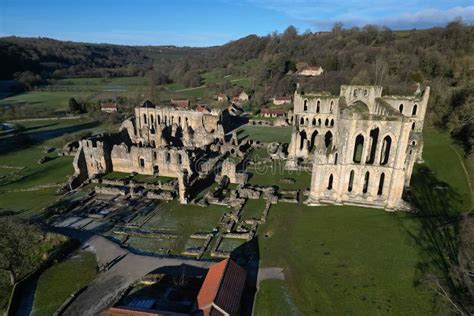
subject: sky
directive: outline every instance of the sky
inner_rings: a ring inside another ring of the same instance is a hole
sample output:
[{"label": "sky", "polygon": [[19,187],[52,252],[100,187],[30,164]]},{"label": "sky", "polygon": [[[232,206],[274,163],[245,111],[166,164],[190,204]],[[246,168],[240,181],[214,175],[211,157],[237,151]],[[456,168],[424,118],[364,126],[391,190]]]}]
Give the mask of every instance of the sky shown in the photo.
[{"label": "sky", "polygon": [[474,0],[385,0],[381,1],[359,0],[188,0],[30,0],[0,0],[0,36],[44,37],[83,42],[142,45],[210,46],[223,44],[251,34],[266,35],[275,31],[282,32],[290,25],[295,26],[299,32],[330,30],[335,22],[342,22],[345,27],[360,26],[371,24],[383,25],[395,29],[426,28],[445,25],[457,17],[461,17],[465,23],[474,24]]}]

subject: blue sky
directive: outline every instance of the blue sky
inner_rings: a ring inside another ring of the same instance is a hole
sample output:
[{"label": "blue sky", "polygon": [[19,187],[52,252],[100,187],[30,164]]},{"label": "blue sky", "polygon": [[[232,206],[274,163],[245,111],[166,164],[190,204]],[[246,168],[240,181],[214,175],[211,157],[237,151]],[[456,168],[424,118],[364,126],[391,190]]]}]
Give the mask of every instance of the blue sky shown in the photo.
[{"label": "blue sky", "polygon": [[328,30],[336,22],[341,21],[346,27],[373,24],[385,25],[395,29],[427,28],[433,26],[444,25],[459,15],[468,23],[474,23],[474,0],[386,0],[380,1],[358,0],[189,0],[128,0],[0,0],[0,36],[48,37],[57,39],[87,42],[139,45],[156,45],[201,46],[219,45],[250,34],[266,35],[274,31],[282,32],[288,25],[294,25],[300,32]]}]

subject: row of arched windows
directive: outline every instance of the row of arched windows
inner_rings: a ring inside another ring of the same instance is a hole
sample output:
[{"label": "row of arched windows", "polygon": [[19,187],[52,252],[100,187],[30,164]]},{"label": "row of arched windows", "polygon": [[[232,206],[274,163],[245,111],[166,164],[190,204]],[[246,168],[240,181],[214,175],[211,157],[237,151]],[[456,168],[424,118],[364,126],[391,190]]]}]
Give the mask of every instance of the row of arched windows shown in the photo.
[{"label": "row of arched windows", "polygon": [[[317,100],[316,107],[316,113],[320,113],[321,109],[321,101],[319,100]],[[303,105],[303,111],[306,112],[308,111],[308,101],[309,100],[305,99]],[[333,113],[334,104],[334,100],[331,100],[329,107],[329,113]]]},{"label": "row of arched windows", "polygon": [[[314,126],[322,126],[322,121],[320,117],[317,121],[316,118],[313,118],[311,122],[311,125]],[[329,118],[325,118],[327,119],[324,122],[324,126],[329,127],[333,127],[335,123],[334,119],[329,120]],[[300,117],[300,125],[309,125],[309,118]]]},{"label": "row of arched windows", "polygon": [[[414,104],[412,108],[412,112],[411,115],[414,116],[417,114],[417,104]],[[399,105],[399,111],[402,115],[403,113],[404,107],[403,103]]]},{"label": "row of arched windows", "polygon": [[[379,179],[377,193],[379,196],[383,195],[385,178],[385,173],[381,173]],[[364,176],[364,180],[362,189],[362,193],[367,193],[369,188],[370,175],[370,171],[367,171]],[[355,171],[353,170],[352,169],[349,175],[349,180],[347,190],[349,192],[353,192],[354,187],[354,183]],[[327,189],[332,191],[333,185],[333,176],[332,174],[329,176]]]},{"label": "row of arched windows", "polygon": [[[177,118],[177,122],[175,122],[175,118],[174,116],[170,116],[168,120],[168,116],[164,115],[166,116],[163,116],[163,122],[166,124],[170,123],[171,125],[175,123],[176,123],[181,126],[182,122],[182,119],[179,115]],[[155,119],[153,114],[149,114],[149,119],[150,125],[155,125]],[[143,124],[148,124],[148,117],[146,113],[144,113],[143,116]],[[156,115],[156,123],[157,125],[161,124],[162,119],[160,115]],[[183,118],[187,124],[188,121],[188,117]]]},{"label": "row of arched windows", "polygon": [[[376,152],[378,141],[379,130],[380,129],[376,128],[371,131],[369,136],[371,140],[369,144],[371,147],[366,158],[366,164],[374,164],[376,157]],[[354,143],[353,156],[353,163],[361,163],[363,158],[364,146],[364,136],[360,133],[356,138]],[[386,135],[382,142],[382,148],[379,163],[381,165],[385,165],[389,162],[392,141],[391,137]]]}]

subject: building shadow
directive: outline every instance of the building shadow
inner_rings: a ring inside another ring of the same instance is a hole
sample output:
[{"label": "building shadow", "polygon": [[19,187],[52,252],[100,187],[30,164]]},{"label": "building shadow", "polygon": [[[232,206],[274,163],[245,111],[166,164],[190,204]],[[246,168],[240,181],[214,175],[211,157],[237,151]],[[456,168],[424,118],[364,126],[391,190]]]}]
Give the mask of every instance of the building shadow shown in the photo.
[{"label": "building shadow", "polygon": [[[422,259],[417,266],[417,276],[414,284],[426,283],[440,291],[439,286],[441,286],[449,292],[449,296],[454,299],[459,306],[465,306],[470,299],[467,287],[461,279],[456,277],[454,272],[459,265],[458,255],[459,243],[459,229],[458,224],[462,208],[462,201],[458,193],[448,184],[438,179],[433,171],[426,167],[421,167],[412,175],[411,188],[406,197],[417,211],[411,216],[416,222],[416,227],[404,225],[407,232],[420,250]],[[437,280],[432,280],[434,275]]]},{"label": "building shadow", "polygon": [[257,290],[257,281],[260,259],[258,235],[255,235],[252,239],[244,243],[232,251],[230,258],[238,264],[246,269],[247,273],[246,282],[241,301],[241,316],[251,316]]}]

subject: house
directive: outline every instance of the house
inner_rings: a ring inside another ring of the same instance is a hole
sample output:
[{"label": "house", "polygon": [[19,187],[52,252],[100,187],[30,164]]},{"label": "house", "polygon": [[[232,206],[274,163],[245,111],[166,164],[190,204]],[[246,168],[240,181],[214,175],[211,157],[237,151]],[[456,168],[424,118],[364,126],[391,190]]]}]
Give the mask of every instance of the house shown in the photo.
[{"label": "house", "polygon": [[238,315],[240,308],[242,296],[246,281],[246,270],[235,263],[235,262],[229,259],[226,259],[210,267],[205,278],[197,297],[197,307],[205,316],[212,315]]},{"label": "house", "polygon": [[274,97],[273,100],[273,104],[276,105],[282,105],[291,103],[292,101],[291,97]]},{"label": "house", "polygon": [[276,109],[262,108],[260,111],[260,116],[265,117],[286,117],[288,111],[284,109]]},{"label": "house", "polygon": [[322,67],[318,66],[313,67],[309,66],[309,67],[304,68],[297,74],[304,76],[317,76],[321,75],[324,71]]},{"label": "house", "polygon": [[216,96],[215,96],[218,102],[225,102],[229,101],[229,100],[228,96],[222,93],[218,93],[220,94],[216,94]]},{"label": "house", "polygon": [[101,111],[108,113],[118,112],[118,107],[116,103],[104,103],[102,104],[101,105]]},{"label": "house", "polygon": [[244,91],[242,91],[238,96],[238,100],[242,102],[246,102],[249,101],[250,96]]},{"label": "house", "polygon": [[238,95],[237,95],[232,98],[232,102],[237,103],[244,102],[248,102],[250,98],[250,96],[244,91],[243,91]]},{"label": "house", "polygon": [[190,102],[188,99],[171,99],[171,103],[174,107],[178,108],[187,109],[189,108]]},{"label": "house", "polygon": [[210,114],[211,112],[210,108],[205,104],[198,104],[196,108],[196,111],[199,112],[207,114]]}]

